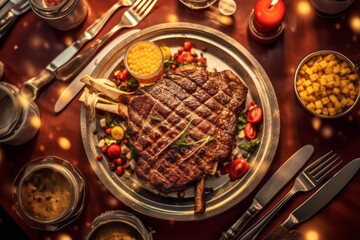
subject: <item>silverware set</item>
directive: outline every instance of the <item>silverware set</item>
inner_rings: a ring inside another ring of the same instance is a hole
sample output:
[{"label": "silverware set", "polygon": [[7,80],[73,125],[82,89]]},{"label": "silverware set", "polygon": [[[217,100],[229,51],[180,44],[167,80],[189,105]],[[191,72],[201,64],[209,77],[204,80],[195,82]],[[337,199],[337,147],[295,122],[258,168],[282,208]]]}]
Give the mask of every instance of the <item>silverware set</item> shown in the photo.
[{"label": "silverware set", "polygon": [[31,99],[35,99],[37,96],[39,90],[50,82],[55,78],[55,70],[56,70],[74,57],[86,43],[93,39],[101,30],[105,25],[110,18],[116,11],[118,9],[123,6],[131,6],[135,0],[121,0],[116,3],[106,12],[83,32],[78,39],[65,49],[54,59],[47,65],[45,69],[40,72],[39,74],[25,82],[22,91]]},{"label": "silverware set", "polygon": [[12,27],[19,16],[25,13],[30,9],[30,5],[28,0],[0,0],[0,40],[3,40]]},{"label": "silverware set", "polygon": [[[298,208],[292,212],[287,220],[265,238],[266,240],[275,239],[280,239],[291,227],[308,219],[326,205],[351,179],[357,172],[360,167],[360,159],[355,159],[348,164],[336,174],[331,179],[330,177],[334,170],[341,162],[338,156],[331,151],[321,157],[308,166],[298,175],[292,188],[265,216],[246,230],[242,231],[251,218],[255,216],[280,190],[295,174],[296,170],[302,167],[299,163],[299,159],[303,159],[304,164],[310,157],[313,151],[313,147],[307,144],[287,160],[256,195],[251,206],[227,231],[222,234],[219,240],[234,239],[246,240],[251,239],[256,239],[263,229],[292,196],[299,192],[307,192],[312,190],[319,186],[324,180],[330,178],[324,185]],[[281,186],[278,185],[280,180],[286,182]]]}]

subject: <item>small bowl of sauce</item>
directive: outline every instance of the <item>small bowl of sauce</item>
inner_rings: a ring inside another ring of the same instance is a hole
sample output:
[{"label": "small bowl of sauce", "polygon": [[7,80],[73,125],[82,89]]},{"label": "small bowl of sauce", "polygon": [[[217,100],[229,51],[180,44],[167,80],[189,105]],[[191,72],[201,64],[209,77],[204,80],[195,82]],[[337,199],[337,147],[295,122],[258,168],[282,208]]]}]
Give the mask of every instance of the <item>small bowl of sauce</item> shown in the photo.
[{"label": "small bowl of sauce", "polygon": [[134,215],[128,212],[120,210],[110,211],[104,213],[99,216],[93,221],[84,238],[86,240],[99,240],[103,239],[120,240],[151,240],[153,239],[151,234],[145,227],[139,219]]},{"label": "small bowl of sauce", "polygon": [[57,230],[71,222],[81,213],[83,206],[83,202],[85,198],[85,183],[81,174],[69,162],[54,156],[47,157],[35,160],[24,166],[16,177],[13,188],[13,198],[16,204],[16,210],[20,217],[30,226],[37,229],[48,230]]},{"label": "small bowl of sauce", "polygon": [[140,41],[130,46],[125,53],[124,62],[125,67],[128,71],[139,83],[146,84],[151,84],[155,82],[160,78],[164,71],[164,58],[161,50],[159,46],[152,42],[148,41]]}]

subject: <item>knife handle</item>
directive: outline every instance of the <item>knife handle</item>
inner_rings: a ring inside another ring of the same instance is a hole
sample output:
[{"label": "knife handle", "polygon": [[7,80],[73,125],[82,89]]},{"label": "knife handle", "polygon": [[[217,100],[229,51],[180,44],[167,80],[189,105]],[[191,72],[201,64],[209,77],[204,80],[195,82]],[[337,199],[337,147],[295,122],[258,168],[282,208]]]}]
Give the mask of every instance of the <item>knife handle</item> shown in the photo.
[{"label": "knife handle", "polygon": [[252,204],[236,222],[226,231],[222,233],[222,236],[218,239],[221,240],[225,240],[236,239],[237,236],[241,233],[243,229],[250,220],[260,211],[261,207],[258,203],[254,200]]},{"label": "knife handle", "polygon": [[33,100],[36,98],[39,90],[50,82],[54,79],[54,77],[53,73],[46,69],[44,69],[36,76],[26,81],[23,86],[21,90],[26,96],[28,99]]},{"label": "knife handle", "polygon": [[2,20],[1,18],[0,25],[0,41],[3,40],[14,24],[17,18],[10,10]]},{"label": "knife handle", "polygon": [[257,222],[247,230],[244,234],[240,236],[240,239],[243,240],[255,239],[258,235],[268,223],[282,207],[296,192],[290,190],[283,198],[283,199],[278,202],[273,208],[273,209],[264,216],[261,220]]}]

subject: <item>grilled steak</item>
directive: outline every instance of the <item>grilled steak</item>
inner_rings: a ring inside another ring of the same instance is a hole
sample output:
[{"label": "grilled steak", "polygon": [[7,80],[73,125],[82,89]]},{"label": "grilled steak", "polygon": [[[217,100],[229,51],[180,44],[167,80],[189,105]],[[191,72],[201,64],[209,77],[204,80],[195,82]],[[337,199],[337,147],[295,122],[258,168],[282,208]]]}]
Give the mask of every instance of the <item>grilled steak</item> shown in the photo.
[{"label": "grilled steak", "polygon": [[128,133],[139,156],[135,171],[138,177],[156,189],[166,192],[181,190],[209,175],[212,171],[215,163],[229,158],[236,143],[235,137],[236,131],[237,115],[243,110],[246,100],[247,90],[238,77],[228,70],[220,72],[211,73],[200,67],[184,66],[170,71],[154,85],[140,89],[138,95],[128,98]]}]

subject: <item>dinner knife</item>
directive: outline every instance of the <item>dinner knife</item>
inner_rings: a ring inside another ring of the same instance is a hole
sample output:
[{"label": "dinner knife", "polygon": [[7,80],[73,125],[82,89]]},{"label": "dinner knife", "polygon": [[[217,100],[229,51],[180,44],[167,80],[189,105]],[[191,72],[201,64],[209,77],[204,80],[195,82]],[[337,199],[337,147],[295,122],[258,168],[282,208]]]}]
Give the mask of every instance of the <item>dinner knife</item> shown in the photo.
[{"label": "dinner knife", "polygon": [[97,54],[91,62],[76,76],[62,93],[59,98],[55,104],[54,109],[55,113],[58,113],[64,109],[75,97],[84,87],[86,84],[80,81],[81,77],[86,74],[90,75],[102,57],[114,47],[112,46],[114,46],[135,33],[139,31],[138,29],[134,29],[127,32],[121,35],[115,39]]},{"label": "dinner knife", "polygon": [[54,59],[47,65],[45,69],[41,71],[38,75],[26,81],[21,89],[24,94],[30,99],[34,100],[38,93],[39,89],[45,86],[55,78],[55,70],[60,67],[67,62],[74,56],[78,53],[78,52],[86,43],[92,39],[98,34],[105,24],[115,12],[118,8],[112,7],[106,12],[85,30],[80,36],[77,41],[74,42],[68,47],[64,50]]},{"label": "dinner knife", "polygon": [[262,240],[272,240],[279,239],[286,234],[288,230],[297,224],[302,223],[310,218],[319,211],[331,201],[350,181],[354,177],[358,171],[360,167],[360,158],[356,158],[350,162],[340,170],[320,188],[310,197],[302,204],[290,214],[288,218],[279,226]]},{"label": "dinner knife", "polygon": [[255,196],[251,205],[245,212],[227,231],[222,233],[222,235],[219,240],[225,240],[234,239],[240,234],[244,227],[260,210],[264,208],[273,197],[289,182],[304,165],[310,158],[315,148],[311,145],[305,145],[291,156],[272,176],[266,183],[259,191]]}]

